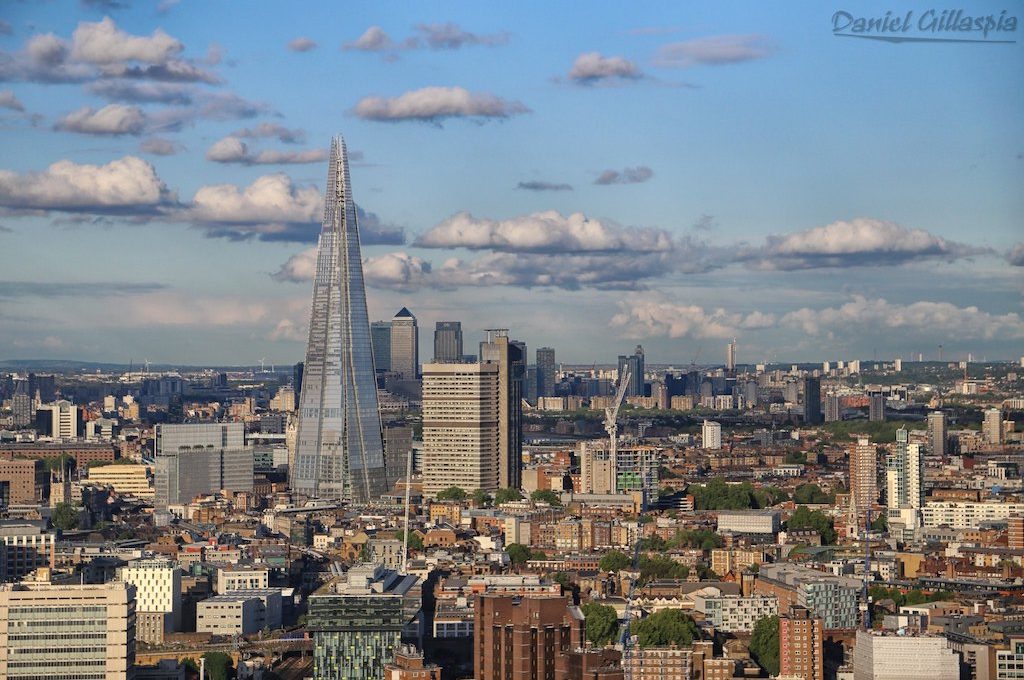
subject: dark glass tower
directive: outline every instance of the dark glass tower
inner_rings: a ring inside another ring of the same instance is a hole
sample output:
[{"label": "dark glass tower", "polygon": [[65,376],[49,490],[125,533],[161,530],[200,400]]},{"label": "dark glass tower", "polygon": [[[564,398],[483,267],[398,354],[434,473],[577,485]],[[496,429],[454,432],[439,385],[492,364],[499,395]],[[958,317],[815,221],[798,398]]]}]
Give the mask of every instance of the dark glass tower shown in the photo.
[{"label": "dark glass tower", "polygon": [[362,502],[378,497],[388,491],[380,415],[378,406],[356,210],[351,193],[346,146],[339,136],[332,141],[325,198],[325,212],[318,247],[307,351],[302,379],[295,461],[291,482],[293,490],[314,497]]}]

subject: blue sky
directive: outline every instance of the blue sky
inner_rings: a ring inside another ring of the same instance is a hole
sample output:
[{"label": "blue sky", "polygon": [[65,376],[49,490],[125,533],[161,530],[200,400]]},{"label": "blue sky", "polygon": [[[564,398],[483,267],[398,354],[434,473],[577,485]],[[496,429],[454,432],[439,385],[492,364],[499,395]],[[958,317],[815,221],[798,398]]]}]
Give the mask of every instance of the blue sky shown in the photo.
[{"label": "blue sky", "polygon": [[[354,195],[366,215],[362,222],[371,317],[388,318],[404,304],[419,317],[425,358],[434,321],[462,319],[470,345],[485,327],[507,326],[531,347],[553,345],[560,361],[605,363],[642,342],[651,362],[687,364],[700,347],[704,361],[723,360],[725,342],[736,335],[742,362],[935,355],[1015,358],[1024,353],[1024,123],[1022,44],[895,43],[835,37],[830,18],[841,6],[789,2],[785,11],[759,3],[646,3],[642,4],[460,3],[199,3],[4,2],[0,20],[0,357],[213,363],[292,362],[303,357],[311,260],[329,136],[343,132],[353,155]],[[858,4],[864,17],[928,11],[929,4]],[[1012,14],[1016,7],[979,2],[973,16]]]}]

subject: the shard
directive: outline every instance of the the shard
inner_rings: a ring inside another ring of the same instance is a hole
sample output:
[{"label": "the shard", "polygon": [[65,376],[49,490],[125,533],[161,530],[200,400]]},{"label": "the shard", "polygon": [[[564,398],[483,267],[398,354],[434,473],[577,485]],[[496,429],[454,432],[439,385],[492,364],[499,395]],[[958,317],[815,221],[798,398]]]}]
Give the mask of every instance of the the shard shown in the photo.
[{"label": "the shard", "polygon": [[294,491],[316,498],[363,502],[379,497],[388,491],[381,422],[379,413],[356,210],[352,197],[346,147],[342,138],[332,139],[322,228],[319,238],[307,350],[301,388],[297,438],[291,485]]}]

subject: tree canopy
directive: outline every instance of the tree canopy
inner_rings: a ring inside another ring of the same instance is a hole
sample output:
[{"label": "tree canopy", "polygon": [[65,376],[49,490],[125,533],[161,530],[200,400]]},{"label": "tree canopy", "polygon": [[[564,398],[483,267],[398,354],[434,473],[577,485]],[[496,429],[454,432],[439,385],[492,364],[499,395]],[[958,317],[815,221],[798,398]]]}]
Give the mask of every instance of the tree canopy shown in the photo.
[{"label": "tree canopy", "polygon": [[716,477],[703,485],[691,484],[686,491],[693,496],[695,509],[700,510],[721,510],[754,509],[769,507],[789,497],[783,490],[773,486],[755,487],[749,482],[744,482],[737,484],[728,484],[724,478]]},{"label": "tree canopy", "polygon": [[[421,550],[424,548],[423,540],[421,536],[415,532],[411,532],[409,536],[409,540],[408,544],[410,549]],[[404,530],[399,530],[394,533],[394,537],[400,541],[404,541]]]},{"label": "tree canopy", "polygon": [[206,676],[212,680],[229,680],[235,677],[235,671],[231,657],[227,654],[222,652],[213,651],[202,654],[202,657],[205,661],[205,668]]},{"label": "tree canopy", "polygon": [[611,550],[603,555],[599,562],[599,567],[602,571],[609,572],[616,572],[628,568],[631,564],[631,559],[623,552],[616,550]]},{"label": "tree canopy", "polygon": [[483,489],[477,489],[473,492],[472,496],[474,503],[477,507],[485,507],[491,505],[493,497]]},{"label": "tree canopy", "polygon": [[585,619],[586,638],[595,645],[602,646],[614,640],[618,626],[618,619],[616,611],[613,607],[604,605],[594,602],[589,602],[581,606]]},{"label": "tree canopy", "polygon": [[752,656],[763,669],[773,676],[779,674],[779,617],[775,615],[759,619],[754,627],[749,645],[749,650]]},{"label": "tree canopy", "polygon": [[798,504],[830,504],[834,503],[834,497],[822,491],[818,485],[811,483],[807,483],[801,485],[796,488],[793,494],[793,501]]},{"label": "tree canopy", "polygon": [[800,529],[812,529],[817,531],[821,537],[823,544],[834,544],[837,537],[832,518],[822,511],[812,511],[803,505],[799,505],[787,523],[787,529],[791,530]]},{"label": "tree canopy", "polygon": [[538,502],[544,502],[552,506],[561,506],[562,504],[559,495],[554,491],[546,489],[539,489],[532,492],[530,496],[531,500]]},{"label": "tree canopy", "polygon": [[437,493],[436,499],[442,501],[462,501],[466,499],[467,495],[464,490],[457,486],[451,486]]},{"label": "tree canopy", "polygon": [[504,503],[521,500],[523,497],[521,491],[516,488],[500,488],[495,493],[494,498],[494,502],[496,505],[500,505]]},{"label": "tree canopy", "polygon": [[638,566],[640,571],[640,580],[642,584],[654,580],[660,580],[685,579],[689,574],[689,567],[679,563],[663,555],[650,556],[646,555],[640,558]]},{"label": "tree canopy", "polygon": [[531,553],[530,548],[521,544],[516,543],[512,543],[505,546],[505,551],[514,565],[518,565],[526,563],[530,559]]},{"label": "tree canopy", "polygon": [[51,520],[54,526],[62,530],[72,530],[78,528],[79,522],[79,511],[77,507],[69,503],[61,502],[56,505]]},{"label": "tree canopy", "polygon": [[664,609],[631,625],[631,633],[637,636],[637,643],[642,647],[651,647],[666,646],[674,644],[681,647],[692,646],[693,641],[700,638],[700,632],[693,619],[678,609]]}]

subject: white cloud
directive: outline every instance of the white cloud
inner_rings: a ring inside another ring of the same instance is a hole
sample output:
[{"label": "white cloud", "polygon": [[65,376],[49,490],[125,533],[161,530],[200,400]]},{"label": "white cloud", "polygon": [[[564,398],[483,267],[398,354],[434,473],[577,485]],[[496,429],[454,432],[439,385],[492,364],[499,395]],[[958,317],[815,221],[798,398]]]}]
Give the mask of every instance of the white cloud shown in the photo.
[{"label": "white cloud", "polygon": [[246,326],[255,325],[266,319],[270,313],[269,305],[238,297],[200,297],[177,291],[166,291],[128,298],[119,305],[116,314],[132,320],[133,324],[145,326]]},{"label": "white cloud", "polygon": [[314,149],[302,151],[288,151],[270,150],[254,151],[250,149],[246,143],[234,137],[227,137],[220,140],[210,147],[206,155],[206,159],[220,163],[237,163],[247,165],[286,164],[297,164],[323,162],[328,159],[328,151],[324,149]]},{"label": "white cloud", "polygon": [[744,34],[740,35],[718,35],[665,45],[660,48],[655,59],[655,65],[686,68],[701,65],[725,65],[760,59],[770,56],[774,51],[764,36],[756,34]]},{"label": "white cloud", "polygon": [[292,129],[273,123],[267,123],[265,122],[251,128],[245,128],[232,132],[230,136],[242,138],[275,138],[284,143],[302,143],[305,139],[305,132],[300,129]]},{"label": "white cloud", "polygon": [[528,108],[520,102],[506,100],[489,93],[473,93],[461,87],[428,87],[407,92],[397,97],[367,97],[359,101],[353,110],[358,117],[367,120],[394,122],[408,120],[435,122],[451,117],[504,118],[530,112]]},{"label": "white cloud", "polygon": [[622,329],[627,338],[642,338],[664,336],[675,338],[685,337],[705,339],[729,338],[740,334],[740,330],[761,330],[772,327],[775,323],[775,316],[758,311],[743,313],[728,312],[720,307],[709,311],[698,305],[679,304],[660,294],[643,293],[631,295],[619,304],[620,311],[611,320],[612,326]]},{"label": "white cloud", "polygon": [[271,276],[278,281],[299,282],[310,281],[314,278],[316,269],[317,247],[311,247],[292,256]]},{"label": "white cloud", "polygon": [[587,217],[580,212],[564,216],[556,211],[547,211],[501,220],[477,219],[467,212],[461,212],[443,221],[419,237],[416,246],[431,248],[453,248],[486,249],[515,252],[550,252],[554,253],[607,251],[612,252],[652,252],[673,250],[672,237],[664,230],[649,228],[626,228]]},{"label": "white cloud", "polygon": [[26,110],[24,106],[11,90],[2,90],[0,93],[0,108],[4,108],[22,112]]},{"label": "white cloud", "polygon": [[653,177],[653,170],[646,166],[639,166],[635,167],[628,167],[621,171],[611,169],[603,171],[595,181],[594,184],[601,185],[626,184],[633,184],[646,182]]},{"label": "white cloud", "polygon": [[55,127],[61,130],[85,134],[100,135],[137,135],[143,132],[146,126],[146,116],[138,107],[118,104],[111,104],[97,110],[87,106],[68,114],[57,123]]},{"label": "white cloud", "polygon": [[425,282],[425,278],[430,274],[431,265],[422,259],[403,252],[391,252],[381,256],[368,258],[363,262],[364,277],[368,285],[380,288],[407,291],[419,289]]},{"label": "white cloud", "polygon": [[635,80],[641,78],[643,74],[634,62],[623,57],[605,57],[598,52],[590,52],[579,55],[575,61],[568,75],[571,80],[581,84],[588,85],[611,80]]},{"label": "white cloud", "polygon": [[398,48],[396,44],[381,27],[374,25],[368,28],[359,38],[354,41],[345,43],[343,47],[348,50],[371,51],[384,51]]},{"label": "white cloud", "polygon": [[179,149],[179,145],[170,140],[159,138],[151,138],[143,141],[140,145],[140,151],[156,155],[163,156],[174,155]]},{"label": "white cloud", "polygon": [[1024,267],[1024,242],[1016,243],[1007,254],[1007,260],[1011,265],[1016,266]]},{"label": "white cloud", "polygon": [[20,174],[8,171],[0,171],[0,205],[11,208],[74,211],[115,211],[128,209],[148,211],[176,200],[150,164],[136,157],[126,156],[103,165],[81,165],[65,160],[52,164],[45,172]]},{"label": "white cloud", "polygon": [[282,227],[289,223],[308,223],[318,221],[321,210],[321,199],[319,191],[313,186],[298,187],[284,174],[275,174],[259,177],[244,189],[230,184],[204,186],[198,190],[185,214],[186,218],[202,223],[240,225],[262,225],[266,228]]},{"label": "white cloud", "polygon": [[111,18],[107,17],[97,23],[81,22],[72,35],[71,54],[73,58],[84,62],[101,65],[132,61],[137,61],[152,64],[164,64],[182,52],[184,48],[181,42],[158,29],[149,37],[131,35],[119,29]]},{"label": "white cloud", "polygon": [[443,49],[459,49],[464,46],[482,45],[487,46],[494,46],[506,44],[509,36],[505,33],[493,34],[488,35],[471,33],[460,28],[456,23],[445,23],[419,24],[416,29],[421,33],[428,47],[438,50]]},{"label": "white cloud", "polygon": [[287,44],[288,50],[295,52],[308,52],[316,49],[317,43],[312,39],[305,37],[300,37],[292,40]]},{"label": "white cloud", "polygon": [[37,34],[30,38],[26,45],[26,53],[33,62],[39,65],[52,67],[61,64],[66,59],[69,48],[67,42],[51,33]]},{"label": "white cloud", "polygon": [[274,342],[283,340],[288,341],[305,342],[308,338],[308,330],[300,326],[287,317],[280,320],[267,336],[267,339]]},{"label": "white cloud", "polygon": [[933,339],[954,336],[961,340],[1024,339],[1024,320],[1016,312],[998,315],[985,312],[974,306],[960,307],[948,302],[919,301],[908,304],[895,304],[881,298],[871,299],[855,294],[850,301],[839,306],[821,309],[802,308],[788,313],[781,319],[781,323],[799,329],[808,335],[833,337],[852,332],[865,335],[884,330],[898,331],[902,334],[917,333]]},{"label": "white cloud", "polygon": [[187,105],[192,103],[195,93],[189,86],[177,83],[128,81],[116,79],[98,81],[89,85],[88,90],[92,93],[113,101],[119,101]]},{"label": "white cloud", "polygon": [[764,247],[740,250],[738,258],[757,268],[766,269],[791,270],[833,267],[895,265],[922,259],[954,259],[988,253],[988,249],[978,248],[947,240],[921,229],[910,229],[896,223],[868,218],[858,218],[847,221],[839,221],[826,225],[788,234],[768,236]]}]

